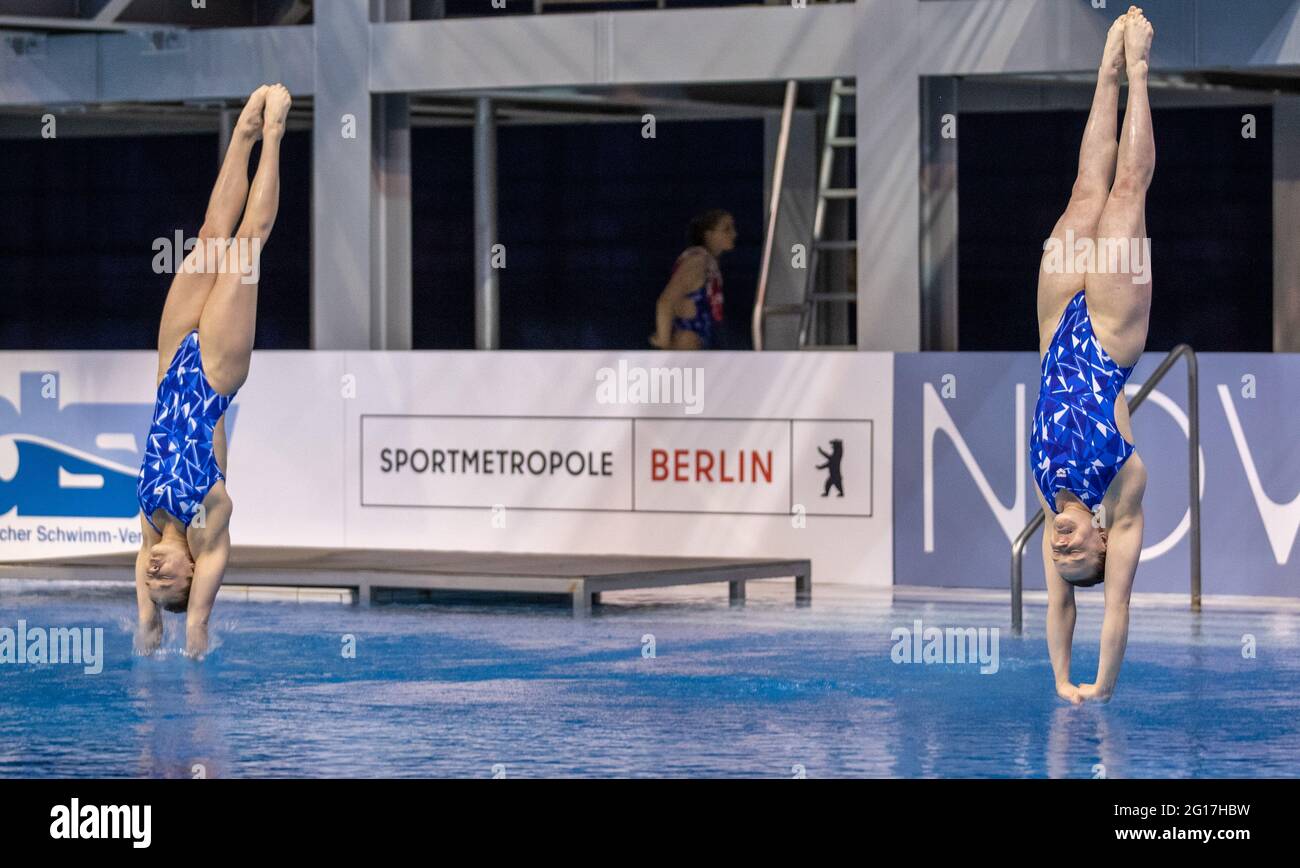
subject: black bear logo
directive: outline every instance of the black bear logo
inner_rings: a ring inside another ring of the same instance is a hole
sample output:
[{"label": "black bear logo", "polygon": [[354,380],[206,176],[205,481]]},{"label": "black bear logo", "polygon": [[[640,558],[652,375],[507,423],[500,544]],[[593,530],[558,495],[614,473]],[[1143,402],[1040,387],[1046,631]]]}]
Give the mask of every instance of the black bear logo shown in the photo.
[{"label": "black bear logo", "polygon": [[830,442],[831,454],[826,453],[819,446],[817,450],[826,462],[816,465],[816,469],[827,469],[827,477],[822,497],[828,496],[832,487],[837,488],[839,498],[844,496],[843,481],[841,470],[841,464],[843,456],[843,440],[833,438]]}]

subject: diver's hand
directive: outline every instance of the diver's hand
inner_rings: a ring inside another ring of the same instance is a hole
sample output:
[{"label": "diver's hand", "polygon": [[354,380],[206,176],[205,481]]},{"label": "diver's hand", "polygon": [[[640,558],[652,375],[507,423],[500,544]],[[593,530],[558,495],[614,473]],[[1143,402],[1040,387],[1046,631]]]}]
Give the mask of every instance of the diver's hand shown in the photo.
[{"label": "diver's hand", "polygon": [[1080,696],[1085,700],[1104,703],[1109,701],[1112,695],[1112,689],[1108,689],[1094,683],[1084,683],[1079,685],[1078,691]]},{"label": "diver's hand", "polygon": [[668,347],[669,341],[661,337],[658,333],[649,335],[649,343],[656,348],[661,349],[667,349]]},{"label": "diver's hand", "polygon": [[187,623],[186,632],[186,643],[185,656],[198,660],[202,658],[208,651],[208,628],[206,623],[194,623]]},{"label": "diver's hand", "polygon": [[1057,692],[1060,697],[1074,705],[1078,705],[1082,704],[1084,698],[1081,694],[1080,688],[1067,681],[1063,682],[1059,682],[1056,686]]},{"label": "diver's hand", "polygon": [[144,656],[152,655],[160,645],[163,637],[163,626],[160,618],[156,617],[150,621],[141,621],[138,625],[134,640],[134,650],[137,655]]}]

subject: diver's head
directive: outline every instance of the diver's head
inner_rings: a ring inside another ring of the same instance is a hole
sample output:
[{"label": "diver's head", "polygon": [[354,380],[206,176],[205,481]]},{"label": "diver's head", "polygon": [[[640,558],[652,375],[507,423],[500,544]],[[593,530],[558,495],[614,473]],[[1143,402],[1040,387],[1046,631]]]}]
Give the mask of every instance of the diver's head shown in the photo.
[{"label": "diver's head", "polygon": [[737,232],[733,215],[722,209],[710,209],[693,218],[688,228],[688,240],[690,244],[706,247],[715,258],[719,253],[734,250]]},{"label": "diver's head", "polygon": [[145,579],[149,595],[156,605],[169,612],[186,613],[194,570],[194,562],[185,541],[165,538],[149,550]]},{"label": "diver's head", "polygon": [[1065,581],[1077,587],[1089,587],[1104,581],[1104,576],[1107,540],[1105,529],[1096,525],[1090,512],[1081,504],[1069,504],[1054,516],[1046,530],[1051,548],[1051,556],[1058,573]]}]

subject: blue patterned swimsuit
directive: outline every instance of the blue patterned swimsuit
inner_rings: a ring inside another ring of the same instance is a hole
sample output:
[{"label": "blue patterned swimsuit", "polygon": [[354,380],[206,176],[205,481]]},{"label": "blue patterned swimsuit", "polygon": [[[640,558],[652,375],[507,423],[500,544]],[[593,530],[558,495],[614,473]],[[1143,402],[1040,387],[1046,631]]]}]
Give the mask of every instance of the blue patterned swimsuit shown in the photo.
[{"label": "blue patterned swimsuit", "polygon": [[1030,462],[1039,488],[1051,510],[1056,511],[1055,493],[1064,488],[1077,496],[1091,510],[1101,503],[1107,489],[1135,448],[1120,435],[1115,422],[1115,405],[1133,368],[1117,366],[1097,341],[1088,312],[1085,293],[1082,289],[1067,305],[1041,365],[1041,382],[1030,444]]},{"label": "blue patterned swimsuit", "polygon": [[181,343],[158,389],[156,405],[139,476],[137,495],[146,520],[161,533],[151,518],[155,510],[162,508],[189,527],[204,499],[216,482],[225,478],[214,454],[214,430],[235,396],[218,395],[205,376],[200,352],[198,330],[193,330]]}]

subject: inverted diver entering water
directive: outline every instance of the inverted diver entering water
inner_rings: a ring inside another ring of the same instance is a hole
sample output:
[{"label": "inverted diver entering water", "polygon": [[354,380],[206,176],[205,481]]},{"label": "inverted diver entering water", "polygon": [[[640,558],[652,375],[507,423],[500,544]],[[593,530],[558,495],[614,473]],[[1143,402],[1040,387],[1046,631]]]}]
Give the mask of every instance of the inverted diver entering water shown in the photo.
[{"label": "inverted diver entering water", "polygon": [[[229,525],[233,506],[224,482],[227,453],[224,413],[247,378],[255,334],[257,299],[257,257],[270,234],[278,211],[280,146],[291,101],[287,89],[278,84],[261,87],[250,96],[239,118],[210,199],[198,241],[172,282],[163,311],[159,336],[158,394],[136,491],[142,510],[143,540],[135,566],[138,611],[137,652],[151,654],[162,641],[161,609],[186,614],[186,653],[198,657],[208,649],[208,620],[224,575],[230,551]],[[262,150],[250,189],[247,165],[255,142],[261,137]]]},{"label": "inverted diver entering water", "polygon": [[[1111,698],[1127,644],[1130,596],[1141,549],[1146,470],[1134,447],[1124,386],[1145,346],[1151,297],[1148,261],[1140,271],[1116,266],[1127,250],[1147,249],[1144,202],[1154,169],[1155,151],[1147,89],[1148,60],[1154,30],[1140,9],[1132,6],[1109,30],[1094,98],[1081,145],[1078,172],[1068,206],[1051,233],[1040,267],[1037,301],[1042,375],[1030,444],[1030,462],[1047,520],[1042,541],[1048,595],[1047,640],[1059,696],[1073,703]],[[1105,608],[1096,681],[1074,685],[1070,678],[1071,645],[1076,618],[1074,589],[1104,582]],[[1089,249],[1112,252],[1109,262],[1094,261],[1084,270],[1062,266],[1074,260],[1076,240],[1085,240]],[[1129,87],[1122,136],[1115,142],[1120,75],[1126,71]]]}]

